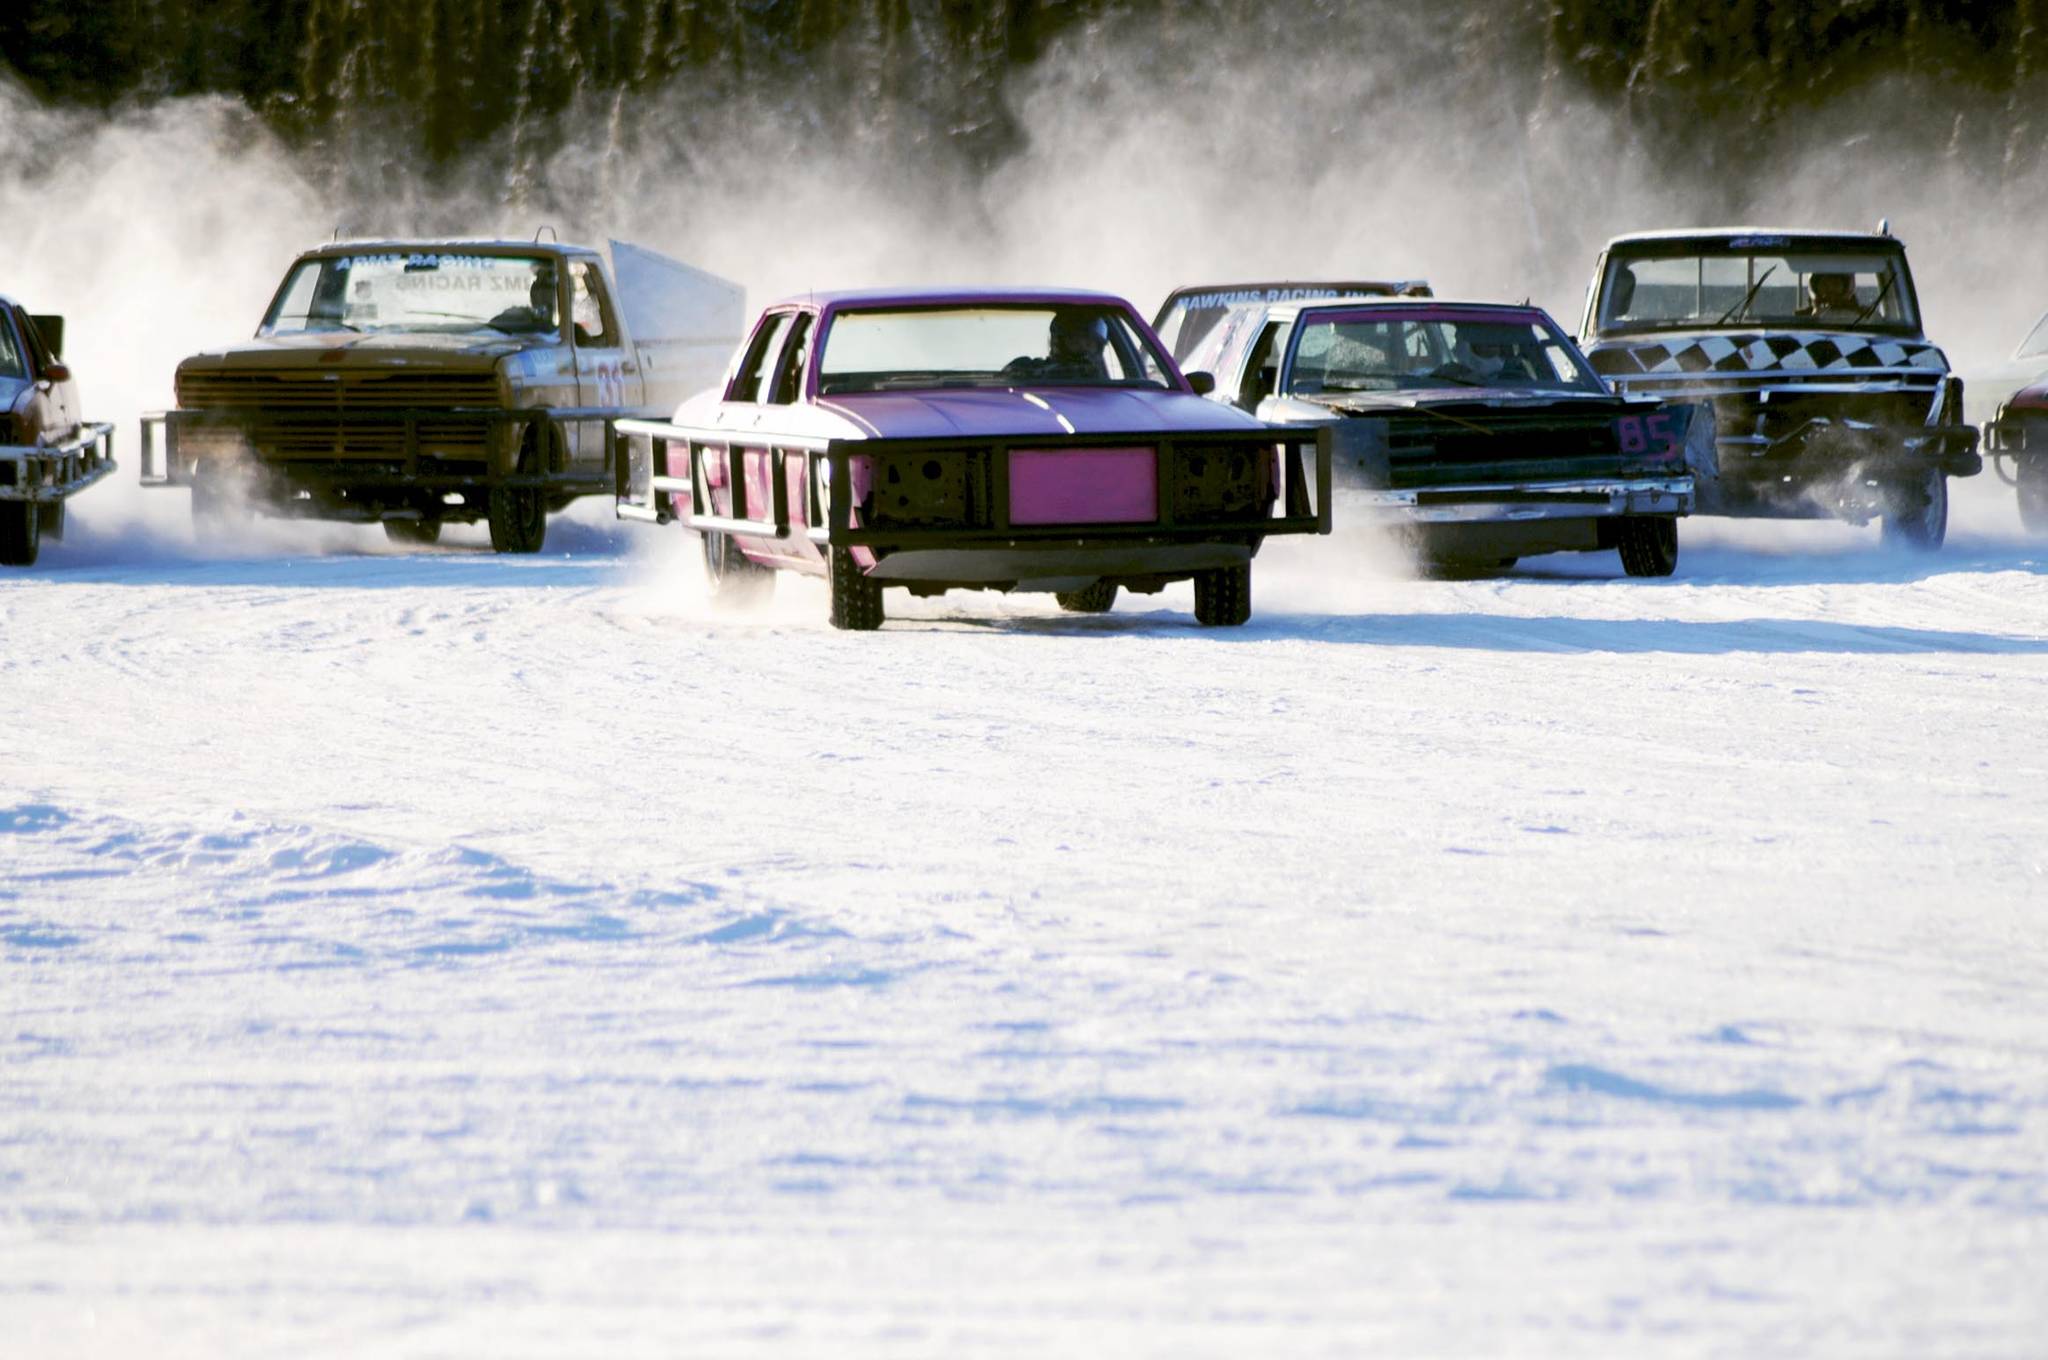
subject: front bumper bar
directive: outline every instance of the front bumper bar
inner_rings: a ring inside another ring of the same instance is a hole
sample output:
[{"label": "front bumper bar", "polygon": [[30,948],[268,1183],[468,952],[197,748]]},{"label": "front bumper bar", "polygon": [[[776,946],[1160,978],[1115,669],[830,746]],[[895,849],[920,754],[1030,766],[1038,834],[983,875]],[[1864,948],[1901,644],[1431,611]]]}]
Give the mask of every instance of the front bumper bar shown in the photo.
[{"label": "front bumper bar", "polygon": [[84,424],[72,439],[54,446],[0,446],[0,501],[24,501],[39,504],[52,504],[64,500],[116,471],[117,465],[113,456],[113,425],[105,423]]},{"label": "front bumper bar", "polygon": [[[787,539],[799,531],[819,546],[898,550],[994,548],[1026,550],[1034,545],[1123,542],[1132,546],[1256,539],[1279,534],[1327,534],[1330,530],[1331,442],[1328,430],[1270,427],[1263,430],[921,439],[834,439],[756,434],[625,418],[618,423],[616,514],[624,518],[752,538]],[[1145,523],[1022,525],[1011,522],[1007,456],[1010,451],[1056,451],[1063,449],[1143,448],[1155,449],[1158,517]],[[870,525],[854,523],[852,460],[927,459],[969,452],[987,452],[992,475],[986,525]],[[1176,493],[1188,457],[1252,445],[1273,446],[1280,475],[1273,504],[1235,515],[1175,518]],[[745,459],[750,455],[767,457],[767,505],[750,504]],[[733,501],[730,514],[710,514],[708,467],[720,463]],[[792,512],[789,470],[799,468],[804,505],[800,521]],[[672,449],[687,456],[686,476],[663,474]]]},{"label": "front bumper bar", "polygon": [[1409,490],[1339,490],[1335,496],[1348,512],[1355,510],[1383,522],[1427,524],[1486,524],[1636,515],[1688,515],[1695,508],[1695,484],[1692,475],[1595,481],[1560,481],[1466,485]]}]

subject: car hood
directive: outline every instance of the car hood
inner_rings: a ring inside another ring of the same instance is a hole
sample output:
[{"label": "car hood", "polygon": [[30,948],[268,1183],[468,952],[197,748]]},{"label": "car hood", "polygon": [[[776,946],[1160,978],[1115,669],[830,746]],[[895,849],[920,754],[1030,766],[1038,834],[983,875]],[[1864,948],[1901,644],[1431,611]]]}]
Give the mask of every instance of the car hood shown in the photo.
[{"label": "car hood", "polygon": [[1605,376],[1623,378],[1642,375],[1741,375],[1774,372],[1855,374],[1907,370],[1945,374],[1950,366],[1941,350],[1927,341],[1865,332],[1721,330],[1612,337],[1595,341],[1584,351],[1595,370]]},{"label": "car hood", "polygon": [[1510,412],[1546,408],[1621,408],[1643,404],[1643,400],[1602,392],[1586,392],[1554,389],[1446,387],[1382,392],[1329,393],[1312,396],[1294,395],[1271,399],[1260,407],[1262,417],[1286,421],[1327,419],[1345,415],[1390,416],[1413,410],[1469,410],[1481,414],[1490,411]]},{"label": "car hood", "polygon": [[1090,434],[1256,429],[1260,423],[1242,412],[1190,394],[1152,389],[1046,387],[861,393],[819,399],[818,407],[849,419],[872,437],[902,438]]},{"label": "car hood", "polygon": [[440,368],[491,367],[501,357],[526,349],[560,344],[554,338],[409,332],[361,333],[334,331],[257,338],[190,357],[181,364],[179,369],[292,368],[340,365],[346,367],[400,367],[417,364]]},{"label": "car hood", "polygon": [[2007,404],[2010,408],[2019,409],[2048,411],[2048,374],[2043,374],[2030,384],[2021,388],[2012,395]]}]

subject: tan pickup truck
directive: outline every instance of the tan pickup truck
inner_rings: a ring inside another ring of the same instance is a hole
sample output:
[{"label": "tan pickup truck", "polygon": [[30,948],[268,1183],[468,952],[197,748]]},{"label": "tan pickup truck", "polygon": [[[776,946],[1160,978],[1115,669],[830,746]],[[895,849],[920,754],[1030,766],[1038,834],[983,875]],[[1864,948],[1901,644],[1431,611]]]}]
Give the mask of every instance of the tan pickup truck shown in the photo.
[{"label": "tan pickup truck", "polygon": [[290,267],[253,340],[183,360],[176,373],[177,409],[143,417],[142,484],[190,487],[196,534],[211,538],[249,514],[381,523],[393,541],[434,543],[444,523],[486,520],[494,550],[522,554],[542,547],[548,514],[580,496],[614,491],[611,419],[668,412],[687,396],[717,382],[744,323],[744,292],[729,282],[638,247],[612,242],[612,268],[595,249],[556,242],[433,240],[340,241],[303,253]]},{"label": "tan pickup truck", "polygon": [[31,315],[9,298],[0,295],[0,566],[32,566],[38,557],[42,537],[62,538],[67,498],[113,472],[111,424],[83,422],[77,382],[60,356],[65,336],[62,317]]}]

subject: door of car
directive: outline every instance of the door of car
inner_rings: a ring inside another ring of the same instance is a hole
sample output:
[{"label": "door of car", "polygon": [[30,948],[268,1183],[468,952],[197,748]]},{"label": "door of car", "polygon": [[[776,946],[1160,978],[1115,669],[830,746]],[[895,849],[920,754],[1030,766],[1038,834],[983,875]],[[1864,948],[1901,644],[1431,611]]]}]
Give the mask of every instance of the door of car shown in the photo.
[{"label": "door of car", "polygon": [[[571,330],[579,405],[633,411],[644,403],[644,381],[635,355],[627,344],[600,266],[593,260],[575,259],[569,263]],[[601,467],[604,461],[603,429],[595,422],[574,422],[571,446],[572,456],[578,463]]]},{"label": "door of car", "polygon": [[30,401],[30,418],[40,443],[58,443],[70,437],[77,423],[75,385],[56,355],[52,353],[28,314],[14,307],[12,317],[33,392]]}]

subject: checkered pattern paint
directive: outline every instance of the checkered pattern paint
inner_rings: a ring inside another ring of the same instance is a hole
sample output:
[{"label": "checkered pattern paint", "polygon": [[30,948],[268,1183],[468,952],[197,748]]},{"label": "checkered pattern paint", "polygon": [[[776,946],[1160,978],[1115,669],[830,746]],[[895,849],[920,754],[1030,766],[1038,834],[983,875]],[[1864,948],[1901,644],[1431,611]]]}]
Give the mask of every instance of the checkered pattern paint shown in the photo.
[{"label": "checkered pattern paint", "polygon": [[1859,374],[1902,370],[1938,374],[1949,371],[1942,351],[1930,343],[1873,335],[1813,332],[1762,334],[1691,334],[1665,337],[1655,341],[1613,342],[1593,348],[1587,355],[1596,370],[1605,376],[1624,378],[1641,375],[1792,373]]}]

